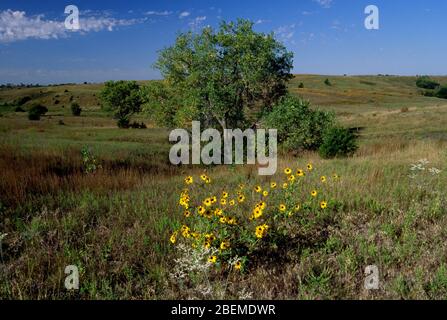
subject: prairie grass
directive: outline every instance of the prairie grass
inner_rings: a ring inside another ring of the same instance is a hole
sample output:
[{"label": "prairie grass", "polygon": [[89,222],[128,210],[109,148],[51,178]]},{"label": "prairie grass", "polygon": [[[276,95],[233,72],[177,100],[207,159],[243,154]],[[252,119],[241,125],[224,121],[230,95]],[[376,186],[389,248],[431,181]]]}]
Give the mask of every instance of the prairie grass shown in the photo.
[{"label": "prairie grass", "polygon": [[[29,122],[24,115],[5,110],[0,122],[0,224],[1,246],[0,275],[0,299],[189,299],[193,298],[254,299],[447,299],[447,293],[447,124],[447,106],[442,100],[418,96],[410,78],[382,77],[329,77],[332,87],[324,86],[325,76],[298,76],[295,83],[304,82],[305,89],[296,89],[320,107],[336,110],[338,119],[346,125],[359,128],[360,147],[354,158],[323,160],[311,152],[295,156],[284,154],[279,159],[279,173],[286,167],[299,168],[310,162],[315,166],[315,176],[309,177],[309,187],[316,185],[321,174],[337,173],[341,178],[336,188],[327,190],[327,197],[337,200],[320,219],[309,219],[305,227],[289,230],[295,237],[255,255],[251,264],[242,272],[228,272],[209,267],[204,278],[190,273],[187,281],[181,284],[171,277],[181,256],[169,240],[170,234],[181,226],[183,210],[178,206],[178,196],[183,189],[185,176],[205,173],[212,177],[215,192],[243,184],[266,185],[274,178],[258,177],[256,166],[176,167],[168,163],[167,130],[154,128],[143,130],[119,130],[114,127],[114,122],[92,102],[80,118],[70,116],[67,109],[51,107],[49,116],[36,123]],[[367,265],[378,265],[380,273],[380,290],[364,290],[364,270]],[[67,291],[64,287],[66,265],[77,265],[80,271],[80,291]],[[103,167],[90,174],[85,173],[80,151],[85,146],[90,148]],[[432,176],[427,170],[416,180],[411,178],[411,165],[424,158],[430,162],[427,166],[443,170]],[[99,84],[43,89],[61,94],[64,90],[97,92]],[[0,97],[12,100],[20,93],[3,91]],[[401,107],[408,107],[408,112],[400,113]],[[66,126],[57,125],[62,118]]]}]

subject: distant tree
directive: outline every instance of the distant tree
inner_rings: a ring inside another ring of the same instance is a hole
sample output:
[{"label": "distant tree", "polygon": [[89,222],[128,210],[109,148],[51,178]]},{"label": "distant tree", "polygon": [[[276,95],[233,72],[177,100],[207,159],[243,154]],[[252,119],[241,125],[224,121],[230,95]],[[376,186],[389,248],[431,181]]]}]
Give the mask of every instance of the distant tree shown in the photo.
[{"label": "distant tree", "polygon": [[426,76],[420,76],[416,81],[417,88],[418,87],[424,89],[430,89],[432,90],[437,88],[440,84],[435,81],[433,81],[430,77]]},{"label": "distant tree", "polygon": [[437,91],[436,89],[435,95],[436,97],[444,99],[447,99],[447,85],[445,85],[440,87],[439,87]]},{"label": "distant tree", "polygon": [[[156,65],[165,79],[164,84],[170,89],[155,88],[148,90],[163,95],[168,94],[168,99],[173,99],[174,103],[164,102],[156,107],[168,109],[168,120],[181,127],[192,120],[199,120],[208,127],[227,128],[248,128],[258,121],[262,114],[271,111],[271,106],[287,93],[287,82],[292,78],[293,54],[274,38],[274,34],[259,33],[253,30],[254,22],[240,19],[236,22],[222,22],[218,30],[208,27],[203,29],[199,34],[185,33],[178,36],[174,45],[162,51]],[[147,110],[150,114],[154,105],[150,103]]]},{"label": "distant tree", "polygon": [[46,107],[39,104],[35,104],[29,109],[28,114],[29,121],[30,120],[36,121],[40,120],[41,116],[47,113],[48,111],[48,109]]},{"label": "distant tree", "polygon": [[71,104],[71,111],[73,116],[80,116],[82,111],[82,109],[77,102],[75,102]]},{"label": "distant tree", "polygon": [[22,106],[26,103],[32,100],[31,97],[27,96],[23,96],[25,97],[18,98],[15,103],[18,106]]},{"label": "distant tree", "polygon": [[304,84],[301,82],[298,87],[299,88],[304,88]]},{"label": "distant tree", "polygon": [[139,85],[134,81],[110,81],[105,83],[105,86],[99,95],[104,109],[113,111],[115,119],[117,119],[117,123],[120,128],[129,128],[130,118],[134,113],[140,112],[143,101]]},{"label": "distant tree", "polygon": [[329,79],[325,79],[324,84],[328,86],[331,86],[332,85]]}]

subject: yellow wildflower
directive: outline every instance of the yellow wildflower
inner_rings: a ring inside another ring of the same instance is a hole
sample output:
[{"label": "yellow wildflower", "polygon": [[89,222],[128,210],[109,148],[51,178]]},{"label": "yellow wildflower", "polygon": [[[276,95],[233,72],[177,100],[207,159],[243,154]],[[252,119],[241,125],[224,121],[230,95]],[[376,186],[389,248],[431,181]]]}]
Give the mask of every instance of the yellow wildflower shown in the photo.
[{"label": "yellow wildflower", "polygon": [[208,258],[208,262],[212,264],[215,264],[217,262],[217,258],[216,256],[212,256]]},{"label": "yellow wildflower", "polygon": [[241,270],[242,266],[242,263],[240,261],[236,261],[234,265],[235,270]]},{"label": "yellow wildflower", "polygon": [[227,240],[223,241],[222,241],[220,245],[220,249],[223,250],[225,250],[229,248],[230,246],[230,242]]}]

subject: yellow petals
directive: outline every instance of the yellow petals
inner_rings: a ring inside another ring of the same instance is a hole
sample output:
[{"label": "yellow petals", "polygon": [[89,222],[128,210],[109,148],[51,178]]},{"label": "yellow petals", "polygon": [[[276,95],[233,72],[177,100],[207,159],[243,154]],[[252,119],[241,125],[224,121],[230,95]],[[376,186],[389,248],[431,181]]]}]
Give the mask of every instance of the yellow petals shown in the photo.
[{"label": "yellow petals", "polygon": [[222,243],[221,241],[220,248],[222,250],[227,250],[230,246],[230,242],[228,241],[223,241]]},{"label": "yellow petals", "polygon": [[217,258],[216,256],[212,256],[208,258],[208,262],[212,264],[215,264],[217,262]]}]

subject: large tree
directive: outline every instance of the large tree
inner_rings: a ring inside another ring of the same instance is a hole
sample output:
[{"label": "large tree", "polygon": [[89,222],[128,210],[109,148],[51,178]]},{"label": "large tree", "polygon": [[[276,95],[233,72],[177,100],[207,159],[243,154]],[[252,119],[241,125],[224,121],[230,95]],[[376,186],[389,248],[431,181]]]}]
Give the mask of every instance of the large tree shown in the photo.
[{"label": "large tree", "polygon": [[241,19],[234,23],[222,22],[217,32],[210,27],[205,28],[198,34],[190,32],[178,35],[174,45],[161,51],[156,67],[160,70],[165,80],[158,84],[149,84],[146,108],[152,113],[156,110],[166,112],[169,117],[163,120],[182,127],[193,120],[200,120],[206,127],[235,128],[245,128],[252,125],[276,102],[287,92],[287,83],[292,77],[291,73],[293,54],[274,38],[273,34],[266,34],[253,31],[253,22]]}]

